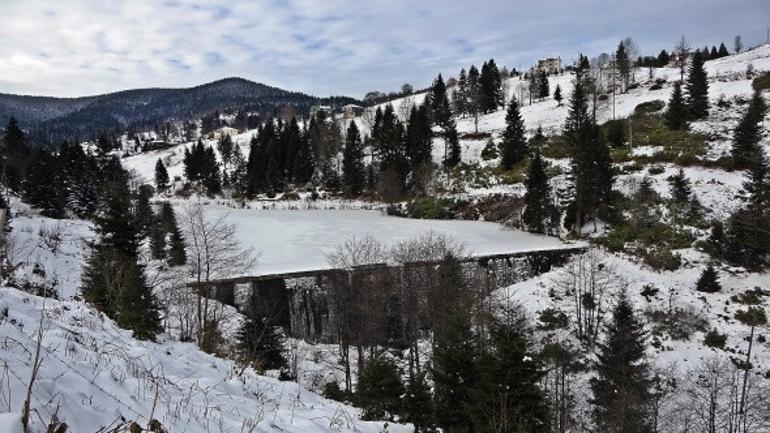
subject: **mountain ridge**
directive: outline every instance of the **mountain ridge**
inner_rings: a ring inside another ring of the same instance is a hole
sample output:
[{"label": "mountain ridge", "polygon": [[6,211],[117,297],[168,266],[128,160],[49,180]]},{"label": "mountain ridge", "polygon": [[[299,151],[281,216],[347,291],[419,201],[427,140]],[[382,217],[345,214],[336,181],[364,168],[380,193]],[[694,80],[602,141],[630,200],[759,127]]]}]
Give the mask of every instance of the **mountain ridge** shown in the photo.
[{"label": "mountain ridge", "polygon": [[33,141],[37,143],[51,144],[63,140],[81,140],[93,138],[95,134],[116,132],[130,128],[140,128],[172,120],[192,119],[217,110],[248,108],[260,112],[274,112],[281,107],[290,106],[299,114],[306,114],[312,104],[329,103],[333,105],[357,101],[353,98],[338,96],[322,98],[300,92],[287,90],[239,77],[227,77],[191,87],[175,88],[156,87],[129,89],[99,95],[65,98],[0,93],[0,124],[5,124],[12,117],[16,117],[22,127],[28,130]]}]

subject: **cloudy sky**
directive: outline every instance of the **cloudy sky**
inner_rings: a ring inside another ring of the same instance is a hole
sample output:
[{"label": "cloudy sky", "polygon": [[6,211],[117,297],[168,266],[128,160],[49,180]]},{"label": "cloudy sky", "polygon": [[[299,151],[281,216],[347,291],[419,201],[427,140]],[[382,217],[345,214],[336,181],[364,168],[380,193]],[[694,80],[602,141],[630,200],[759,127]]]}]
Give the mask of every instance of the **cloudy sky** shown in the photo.
[{"label": "cloudy sky", "polygon": [[317,95],[344,94],[360,97],[368,90],[396,90],[404,81],[423,88],[439,72],[452,76],[461,68],[494,57],[498,64],[518,68],[528,66],[538,57],[556,55],[571,61],[580,51],[592,56],[613,49],[621,37],[632,36],[644,54],[655,54],[663,48],[670,49],[683,33],[694,47],[724,42],[732,50],[734,35],[741,34],[747,46],[764,41],[770,19],[770,0],[481,0],[467,1],[409,0],[229,0],[129,0],[0,0],[0,92],[63,96],[78,96],[139,87],[184,87],[230,76],[239,76],[264,83]]}]

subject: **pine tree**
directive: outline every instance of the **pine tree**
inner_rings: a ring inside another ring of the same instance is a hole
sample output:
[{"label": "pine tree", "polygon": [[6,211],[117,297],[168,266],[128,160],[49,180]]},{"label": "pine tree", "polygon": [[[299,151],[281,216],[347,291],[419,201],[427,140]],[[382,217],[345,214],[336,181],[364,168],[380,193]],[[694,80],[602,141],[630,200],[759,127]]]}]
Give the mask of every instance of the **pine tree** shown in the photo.
[{"label": "pine tree", "polygon": [[269,322],[266,317],[247,317],[240,328],[236,337],[241,355],[245,361],[260,371],[286,368],[288,364],[283,354],[284,350],[283,348],[284,340],[277,327]]},{"label": "pine tree", "polygon": [[602,141],[595,120],[589,112],[582,74],[578,73],[576,77],[570,102],[571,106],[564,130],[564,134],[572,152],[572,173],[574,185],[574,200],[570,208],[570,214],[564,223],[572,223],[576,235],[581,236],[581,227],[588,217],[594,217],[600,210],[609,208],[613,180],[613,176],[610,153],[607,144]]},{"label": "pine tree", "polygon": [[523,119],[520,112],[518,102],[515,97],[512,97],[506,115],[506,127],[500,144],[501,162],[501,167],[505,170],[509,170],[515,165],[524,159],[529,151],[525,135],[525,131]]},{"label": "pine tree", "polygon": [[180,266],[186,264],[187,260],[184,239],[180,229],[176,226],[172,228],[171,234],[168,264],[171,266]]},{"label": "pine tree", "polygon": [[718,273],[711,263],[709,263],[699,278],[696,285],[696,290],[700,292],[711,293],[719,292],[721,288],[719,281]]},{"label": "pine tree", "polygon": [[683,168],[680,168],[676,175],[672,175],[669,179],[670,189],[672,200],[675,204],[683,205],[689,203],[692,193],[690,182],[684,173]]},{"label": "pine tree", "polygon": [[211,195],[215,195],[221,192],[221,180],[218,161],[217,162],[213,147],[210,146],[206,148],[203,160],[203,166],[202,181],[203,185],[206,189],[207,194]]},{"label": "pine tree", "polygon": [[559,84],[557,84],[557,85],[554,92],[554,100],[556,100],[558,106],[561,106],[562,104],[563,97],[561,88]]},{"label": "pine tree", "polygon": [[716,59],[720,57],[716,47],[712,45],[712,47],[709,56],[710,59]]},{"label": "pine tree", "polygon": [[430,388],[426,382],[424,373],[412,376],[408,381],[405,392],[403,412],[403,421],[413,424],[415,433],[433,433],[436,431],[435,422],[433,415],[433,403]]},{"label": "pine tree", "polygon": [[444,162],[444,167],[456,167],[461,161],[461,149],[458,134],[453,120],[445,129],[444,134],[445,145],[447,149],[447,153]]},{"label": "pine tree", "polygon": [[138,263],[138,247],[139,237],[130,200],[131,195],[127,182],[127,175],[118,164],[111,172],[100,201],[99,210],[94,219],[99,240],[93,247],[82,277],[83,297],[116,321],[119,326],[134,331],[136,337],[142,339],[151,339],[162,330],[157,302],[146,282],[143,269]]},{"label": "pine tree", "polygon": [[33,153],[29,170],[22,184],[24,199],[30,204],[40,210],[40,214],[50,218],[59,219],[66,217],[65,208],[67,200],[65,188],[65,181],[61,167],[56,157],[42,149],[36,149]]},{"label": "pine tree", "polygon": [[167,255],[166,250],[166,240],[167,232],[165,231],[159,216],[156,216],[155,221],[150,230],[150,247],[152,258],[156,260],[161,260],[165,259]]},{"label": "pine tree", "polygon": [[364,158],[362,142],[355,121],[351,121],[350,125],[347,130],[347,134],[343,156],[343,183],[347,191],[354,195],[359,194],[365,186],[366,180],[366,176],[363,158]]},{"label": "pine tree", "polygon": [[476,354],[476,339],[471,329],[471,312],[467,301],[463,298],[462,271],[456,259],[448,257],[439,267],[438,283],[442,285],[440,292],[440,315],[433,319],[438,321],[434,328],[433,365],[431,371],[434,383],[435,416],[438,425],[448,432],[473,432],[473,427],[470,410],[473,400],[471,392],[478,382],[479,377],[475,362]]},{"label": "pine tree", "polygon": [[446,91],[446,86],[440,73],[434,81],[428,96],[431,109],[431,116],[434,124],[444,126],[451,120],[451,109]]},{"label": "pine tree", "polygon": [[150,235],[150,231],[155,222],[155,217],[150,203],[150,199],[152,196],[152,188],[148,185],[142,185],[136,195],[136,201],[134,209],[135,224],[141,237],[146,237]]},{"label": "pine tree", "polygon": [[751,210],[760,213],[770,208],[770,174],[768,167],[767,159],[763,155],[758,155],[756,160],[752,165],[747,174],[747,181],[742,185],[748,195],[747,200]]},{"label": "pine tree", "polygon": [[668,105],[667,111],[665,113],[665,122],[668,127],[673,130],[682,130],[687,128],[688,111],[682,92],[680,82],[676,82],[670,99]]},{"label": "pine tree", "polygon": [[468,110],[468,105],[467,101],[468,97],[467,86],[467,74],[464,68],[460,71],[456,87],[453,93],[452,103],[453,103],[455,113],[461,116],[467,114]]},{"label": "pine tree", "polygon": [[546,164],[540,154],[539,150],[535,150],[534,156],[531,162],[526,182],[526,192],[524,196],[525,209],[522,215],[522,221],[529,231],[537,233],[546,233],[548,228],[554,226],[553,222],[549,220],[554,214],[551,189],[548,176],[546,172]]},{"label": "pine tree", "polygon": [[526,319],[517,311],[503,311],[503,318],[493,318],[489,327],[489,347],[479,355],[476,364],[480,375],[478,383],[473,387],[471,409],[474,426],[473,430],[481,432],[522,432],[541,433],[549,432],[549,415],[546,396],[538,385],[544,374],[544,370],[535,352],[531,339],[531,332],[526,325]]},{"label": "pine tree", "polygon": [[473,116],[476,134],[478,132],[478,125],[479,115],[481,112],[481,96],[480,75],[478,69],[473,65],[469,68],[467,80],[466,98],[467,102],[466,107],[469,115]]},{"label": "pine tree", "polygon": [[363,419],[370,420],[392,420],[395,416],[400,414],[402,409],[402,397],[405,392],[404,386],[401,380],[398,368],[393,362],[386,359],[374,357],[367,360],[359,375],[355,397],[358,405],[363,408]]},{"label": "pine tree", "polygon": [[64,181],[63,189],[66,196],[66,207],[79,217],[84,219],[92,217],[98,204],[100,187],[102,179],[98,163],[92,155],[85,153],[81,145],[65,142],[60,146],[58,158]]},{"label": "pine tree", "polygon": [[543,99],[547,98],[550,94],[550,90],[547,71],[543,70],[540,70],[537,75],[537,90],[538,90],[537,94],[539,99]]},{"label": "pine tree", "polygon": [[697,49],[694,54],[690,65],[687,86],[688,98],[687,100],[690,117],[695,120],[704,118],[708,115],[709,107],[707,74],[704,68],[704,63],[703,54]]},{"label": "pine tree", "polygon": [[314,171],[314,158],[313,149],[309,140],[308,139],[306,134],[303,134],[300,138],[298,152],[294,164],[294,182],[300,185],[310,182]]},{"label": "pine tree", "polygon": [[499,70],[495,63],[494,59],[490,59],[489,61],[484,63],[481,70],[481,74],[479,79],[480,91],[480,101],[479,99],[480,110],[485,113],[496,111],[498,107],[502,105],[503,101],[503,96],[501,90],[501,80]]},{"label": "pine tree", "polygon": [[733,166],[736,169],[744,169],[751,168],[763,155],[759,142],[761,138],[761,128],[760,123],[764,117],[767,107],[763,97],[760,92],[755,92],[747,110],[735,130],[734,135],[734,142],[732,150]]},{"label": "pine tree", "polygon": [[729,51],[727,50],[725,45],[724,42],[722,42],[719,47],[718,53],[720,58],[723,57],[729,56]]},{"label": "pine tree", "polygon": [[649,410],[651,381],[649,367],[645,359],[645,335],[642,324],[636,316],[624,292],[613,312],[612,322],[606,328],[607,338],[600,346],[596,368],[596,376],[589,381],[593,392],[594,420],[599,431],[613,432],[644,433],[652,432]]},{"label": "pine tree", "polygon": [[427,105],[424,104],[419,107],[413,106],[408,121],[406,131],[406,152],[413,172],[420,167],[431,164],[432,160],[432,141],[433,135],[431,127]]},{"label": "pine tree", "polygon": [[159,192],[165,192],[168,188],[170,179],[167,171],[165,166],[160,158],[156,161],[155,172],[155,183],[156,187]]},{"label": "pine tree", "polygon": [[622,87],[624,94],[628,88],[631,70],[631,62],[627,50],[622,40],[619,44],[615,54],[615,60],[617,65],[618,71],[622,81]]}]

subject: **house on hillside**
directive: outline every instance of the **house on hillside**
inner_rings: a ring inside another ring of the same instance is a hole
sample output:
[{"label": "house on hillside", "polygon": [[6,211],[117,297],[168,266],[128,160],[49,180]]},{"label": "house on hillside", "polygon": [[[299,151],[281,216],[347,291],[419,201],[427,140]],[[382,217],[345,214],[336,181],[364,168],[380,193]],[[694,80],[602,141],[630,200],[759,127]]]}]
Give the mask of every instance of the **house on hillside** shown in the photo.
[{"label": "house on hillside", "polygon": [[309,112],[311,118],[321,114],[326,117],[330,116],[332,113],[332,107],[325,105],[312,105]]},{"label": "house on hillside", "polygon": [[212,139],[218,140],[225,136],[229,136],[231,137],[236,135],[239,133],[238,129],[226,126],[224,126],[213,131],[209,134],[209,138]]},{"label": "house on hillside", "polygon": [[362,116],[364,112],[364,107],[354,104],[348,104],[344,106],[343,105],[342,110],[343,118],[347,119],[351,119],[353,118]]},{"label": "house on hillside", "polygon": [[554,58],[549,58],[539,59],[537,63],[537,69],[543,71],[544,71],[548,74],[559,74],[561,71],[561,61],[559,56]]}]

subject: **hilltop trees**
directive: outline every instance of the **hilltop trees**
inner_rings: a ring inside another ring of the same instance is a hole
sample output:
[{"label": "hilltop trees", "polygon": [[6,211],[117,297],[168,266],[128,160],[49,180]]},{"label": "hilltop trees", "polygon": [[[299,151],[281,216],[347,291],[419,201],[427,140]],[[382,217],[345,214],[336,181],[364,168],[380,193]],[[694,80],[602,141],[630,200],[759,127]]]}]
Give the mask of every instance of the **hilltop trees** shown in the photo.
[{"label": "hilltop trees", "polygon": [[428,100],[431,108],[431,118],[433,125],[438,126],[441,130],[438,135],[444,140],[445,151],[444,162],[444,167],[454,167],[461,161],[461,150],[457,131],[446,92],[446,87],[440,74],[434,82],[430,92]]}]

